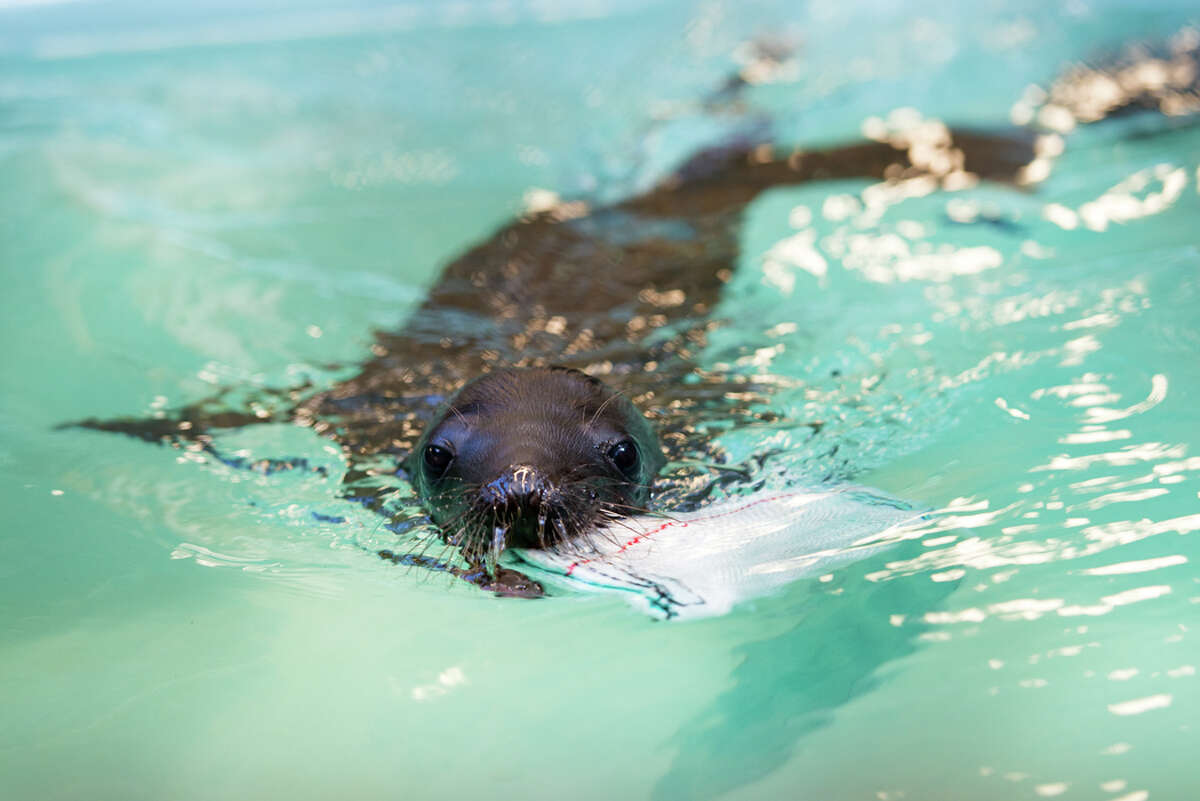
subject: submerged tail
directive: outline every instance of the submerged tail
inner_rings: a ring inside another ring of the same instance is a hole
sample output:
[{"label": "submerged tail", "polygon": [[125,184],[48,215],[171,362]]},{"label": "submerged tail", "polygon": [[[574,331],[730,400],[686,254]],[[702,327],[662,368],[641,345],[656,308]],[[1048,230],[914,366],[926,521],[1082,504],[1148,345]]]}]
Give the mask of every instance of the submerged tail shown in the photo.
[{"label": "submerged tail", "polygon": [[1164,43],[1140,43],[1129,45],[1122,51],[1102,58],[1090,64],[1080,64],[1067,70],[1046,91],[1033,86],[1013,108],[1013,121],[1021,124],[1033,124],[1048,130],[1066,134],[1077,126],[1144,110],[1155,111],[1172,118],[1200,112],[1200,28],[1184,28]]},{"label": "submerged tail", "polygon": [[1200,113],[1200,30],[1188,27],[1161,45],[1138,44],[1091,64],[1070,67],[1046,89],[1031,87],[1011,110],[1012,126],[989,129],[956,128],[906,108],[893,112],[887,119],[871,118],[863,123],[863,141],[820,149],[783,149],[770,142],[747,143],[744,138],[697,152],[652,190],[621,204],[626,210],[651,216],[680,217],[737,212],[766,189],[821,180],[862,179],[900,182],[909,179],[934,182],[946,189],[962,189],[980,180],[1018,185],[1036,184],[1048,176],[1053,159],[1063,150],[1063,136],[1082,124],[1090,124],[1140,111],[1153,111],[1172,118]]},{"label": "submerged tail", "polygon": [[823,149],[783,151],[771,144],[709,149],[695,155],[652,191],[620,204],[624,210],[649,216],[688,217],[737,212],[762,192],[771,188],[825,180],[862,179],[898,182],[911,179],[932,181],[946,189],[963,189],[982,179],[1009,184],[1030,183],[1028,169],[1041,155],[1043,138],[1034,130],[1018,127],[992,131],[948,128],[944,123],[917,117],[914,125],[891,129],[880,120],[878,129],[869,131],[878,138]]}]

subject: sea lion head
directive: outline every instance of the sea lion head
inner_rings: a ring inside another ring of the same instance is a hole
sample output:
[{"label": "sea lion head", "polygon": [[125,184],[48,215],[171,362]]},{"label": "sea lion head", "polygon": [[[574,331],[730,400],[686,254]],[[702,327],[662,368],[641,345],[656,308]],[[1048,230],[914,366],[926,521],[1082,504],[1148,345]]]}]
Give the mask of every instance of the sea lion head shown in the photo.
[{"label": "sea lion head", "polygon": [[666,459],[650,424],[629,400],[589,375],[569,368],[498,369],[467,384],[450,401],[426,431],[406,464],[415,487],[449,543],[460,546],[469,562],[493,559],[506,547],[536,548],[583,540],[607,520],[644,510],[649,500],[651,483]]}]

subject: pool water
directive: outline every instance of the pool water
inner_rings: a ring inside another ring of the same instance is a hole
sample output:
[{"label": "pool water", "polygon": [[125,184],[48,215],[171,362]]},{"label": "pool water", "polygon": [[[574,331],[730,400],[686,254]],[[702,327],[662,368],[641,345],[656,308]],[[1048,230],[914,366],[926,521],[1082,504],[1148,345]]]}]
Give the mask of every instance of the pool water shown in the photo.
[{"label": "pool water", "polygon": [[[834,471],[936,511],[922,538],[704,621],[657,623],[610,596],[575,594],[534,602],[495,599],[445,575],[400,569],[371,555],[390,536],[378,516],[335,497],[341,457],[307,429],[267,425],[222,439],[230,453],[303,456],[327,470],[259,474],[123,438],[54,427],[65,420],[144,413],[212,395],[215,387],[329,382],[366,355],[372,330],[397,327],[443,263],[520,211],[531,189],[604,201],[645,187],[694,149],[765,125],[781,143],[827,143],[858,138],[864,120],[903,108],[965,126],[1002,126],[1027,87],[1131,38],[1165,39],[1187,22],[1195,7],[1175,2],[703,2],[270,3],[0,2],[0,325],[4,346],[0,372],[0,797],[16,799],[415,798],[892,799],[1189,799],[1198,797],[1200,612],[1200,126],[1141,114],[1071,131],[1048,179],[1032,191],[990,184],[872,206],[866,181],[772,189],[747,211],[739,265],[702,364],[772,380],[774,422],[711,431],[735,462],[768,453],[761,479],[801,486]],[[734,69],[738,45],[767,31],[800,43],[792,71],[748,93],[742,115],[710,115],[697,104]]]}]

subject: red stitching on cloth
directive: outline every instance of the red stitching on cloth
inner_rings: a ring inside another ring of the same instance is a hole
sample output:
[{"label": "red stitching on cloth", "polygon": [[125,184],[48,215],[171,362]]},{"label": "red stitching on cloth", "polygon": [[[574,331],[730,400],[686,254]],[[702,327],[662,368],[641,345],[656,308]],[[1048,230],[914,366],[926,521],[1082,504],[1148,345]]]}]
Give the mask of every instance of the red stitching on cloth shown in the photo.
[{"label": "red stitching on cloth", "polygon": [[[695,522],[709,521],[732,515],[758,505],[807,493],[795,492],[786,492],[753,501],[719,514],[695,518]],[[689,525],[689,521],[675,520],[668,520],[652,530],[644,532],[623,543],[616,553],[622,553],[628,548],[655,534],[673,526],[684,528]],[[590,557],[573,562],[565,571],[565,576],[571,576],[575,568],[595,560]]]}]

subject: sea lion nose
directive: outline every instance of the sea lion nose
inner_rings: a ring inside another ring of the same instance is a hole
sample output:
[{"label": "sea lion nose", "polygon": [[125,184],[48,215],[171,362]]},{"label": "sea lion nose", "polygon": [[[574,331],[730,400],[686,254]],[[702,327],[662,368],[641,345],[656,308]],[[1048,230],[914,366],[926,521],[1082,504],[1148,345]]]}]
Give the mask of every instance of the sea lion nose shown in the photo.
[{"label": "sea lion nose", "polygon": [[505,471],[498,477],[483,487],[483,496],[486,501],[495,505],[513,505],[525,508],[538,507],[550,488],[550,482],[535,468],[528,465],[515,465]]},{"label": "sea lion nose", "polygon": [[493,521],[494,527],[492,534],[494,547],[498,552],[507,546],[524,547],[545,547],[547,543],[547,523],[552,517],[556,499],[554,486],[544,475],[529,465],[516,465],[506,470],[498,477],[481,488],[480,499]]}]

